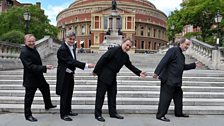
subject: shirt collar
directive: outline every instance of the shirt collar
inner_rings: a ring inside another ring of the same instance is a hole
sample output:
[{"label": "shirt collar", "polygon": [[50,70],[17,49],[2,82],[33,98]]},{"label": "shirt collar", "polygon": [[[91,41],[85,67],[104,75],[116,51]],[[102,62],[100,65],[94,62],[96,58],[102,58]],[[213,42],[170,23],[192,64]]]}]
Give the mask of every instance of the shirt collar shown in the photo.
[{"label": "shirt collar", "polygon": [[65,43],[68,47],[69,49],[73,50],[74,48],[74,46],[70,46],[66,41]]}]

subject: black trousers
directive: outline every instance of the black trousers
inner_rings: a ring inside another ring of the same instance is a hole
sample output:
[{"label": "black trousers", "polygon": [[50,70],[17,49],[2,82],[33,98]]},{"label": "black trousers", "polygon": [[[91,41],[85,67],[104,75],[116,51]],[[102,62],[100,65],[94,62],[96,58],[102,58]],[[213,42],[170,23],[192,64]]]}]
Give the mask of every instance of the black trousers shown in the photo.
[{"label": "black trousers", "polygon": [[62,92],[60,96],[60,116],[62,117],[67,115],[71,112],[71,108],[72,98],[74,86],[74,75],[69,73],[66,73],[65,76],[63,86]]},{"label": "black trousers", "polygon": [[117,90],[117,86],[116,79],[113,84],[109,85],[108,85],[104,83],[98,79],[96,93],[95,110],[95,117],[103,115],[102,114],[102,108],[104,101],[106,91],[107,91],[108,101],[109,114],[112,116],[116,114],[117,114],[116,107],[116,98]]},{"label": "black trousers", "polygon": [[181,87],[176,86],[172,86],[165,84],[167,83],[162,83],[162,82],[161,80],[160,97],[159,102],[158,111],[156,115],[157,119],[158,118],[165,116],[167,114],[168,110],[170,104],[172,99],[173,99],[174,103],[174,107],[176,107],[174,109],[175,115],[181,115],[183,111],[183,92]]},{"label": "black trousers", "polygon": [[[35,88],[33,87],[25,87],[25,96],[24,103],[25,103],[24,107],[24,111],[25,117],[31,116],[32,115],[31,108],[32,103],[34,98],[35,93],[37,89],[35,86]],[[44,84],[43,86],[39,87],[38,87],[41,92],[42,93],[45,105],[45,107],[49,107],[53,105],[52,104],[50,96],[50,89],[48,84]]]}]

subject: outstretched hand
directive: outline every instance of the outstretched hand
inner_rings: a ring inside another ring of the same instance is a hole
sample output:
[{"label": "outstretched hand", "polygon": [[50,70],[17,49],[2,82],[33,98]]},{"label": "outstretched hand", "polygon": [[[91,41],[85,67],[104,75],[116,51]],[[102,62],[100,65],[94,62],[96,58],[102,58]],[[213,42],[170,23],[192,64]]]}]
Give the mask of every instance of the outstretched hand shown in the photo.
[{"label": "outstretched hand", "polygon": [[95,66],[95,64],[90,63],[89,65],[88,63],[88,68],[94,68]]},{"label": "outstretched hand", "polygon": [[49,69],[53,69],[54,68],[53,65],[49,64],[45,66],[47,67],[45,68]]},{"label": "outstretched hand", "polygon": [[143,70],[140,74],[140,77],[145,78],[146,78],[147,75],[145,71],[144,73]]},{"label": "outstretched hand", "polygon": [[155,79],[157,79],[158,75],[154,73],[152,77]]},{"label": "outstretched hand", "polygon": [[196,64],[196,67],[203,67],[204,65],[202,62],[198,61],[194,64]]}]

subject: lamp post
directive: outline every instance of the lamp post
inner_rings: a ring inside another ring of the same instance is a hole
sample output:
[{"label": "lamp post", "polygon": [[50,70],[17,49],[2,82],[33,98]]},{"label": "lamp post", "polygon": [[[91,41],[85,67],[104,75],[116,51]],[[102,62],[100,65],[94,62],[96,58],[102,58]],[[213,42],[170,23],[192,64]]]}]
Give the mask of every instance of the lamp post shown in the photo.
[{"label": "lamp post", "polygon": [[217,50],[220,45],[220,32],[221,28],[220,30],[220,24],[222,20],[222,16],[219,11],[218,11],[215,16],[215,21],[217,24],[217,34],[216,45],[215,46]]},{"label": "lamp post", "polygon": [[170,30],[171,28],[172,34],[172,41],[171,45],[174,45],[175,39],[174,31],[175,27],[174,25],[171,25]]},{"label": "lamp post", "polygon": [[65,37],[64,33],[65,35],[65,24],[63,22],[62,29],[62,39],[64,43],[65,40],[64,35]]},{"label": "lamp post", "polygon": [[26,23],[26,27],[25,34],[27,34],[29,30],[29,24],[31,17],[31,15],[28,10],[26,10],[23,15],[24,17],[24,19]]}]

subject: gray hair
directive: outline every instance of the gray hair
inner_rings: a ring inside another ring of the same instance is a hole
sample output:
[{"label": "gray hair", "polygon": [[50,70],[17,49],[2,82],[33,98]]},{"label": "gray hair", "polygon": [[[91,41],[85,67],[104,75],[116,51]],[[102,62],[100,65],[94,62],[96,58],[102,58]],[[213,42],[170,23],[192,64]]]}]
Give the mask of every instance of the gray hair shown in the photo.
[{"label": "gray hair", "polygon": [[192,41],[186,38],[180,38],[178,42],[178,46],[183,43],[187,41]]},{"label": "gray hair", "polygon": [[186,41],[191,41],[189,39],[185,38],[181,38],[179,41],[180,44],[184,43]]},{"label": "gray hair", "polygon": [[70,30],[66,32],[66,36],[67,38],[70,37],[75,36],[76,38],[76,35],[74,31]]},{"label": "gray hair", "polygon": [[26,34],[24,37],[24,42],[29,38],[33,37],[34,39],[35,37],[35,41],[36,40],[35,36],[32,34]]},{"label": "gray hair", "polygon": [[125,40],[124,38],[122,44],[126,42],[126,41],[130,41],[133,46],[134,42],[129,38],[125,38]]}]

